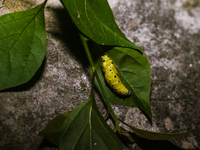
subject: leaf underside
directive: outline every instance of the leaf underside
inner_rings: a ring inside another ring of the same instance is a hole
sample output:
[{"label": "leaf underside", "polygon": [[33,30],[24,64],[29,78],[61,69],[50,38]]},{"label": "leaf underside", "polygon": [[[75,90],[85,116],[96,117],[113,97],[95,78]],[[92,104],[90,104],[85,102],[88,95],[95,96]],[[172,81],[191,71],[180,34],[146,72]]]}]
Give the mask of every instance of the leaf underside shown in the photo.
[{"label": "leaf underside", "polygon": [[0,90],[12,87],[17,86],[26,82],[31,79],[41,65],[44,58],[46,47],[46,35],[45,31],[44,10],[44,3],[30,10],[14,13],[7,14],[0,17],[0,75]]}]

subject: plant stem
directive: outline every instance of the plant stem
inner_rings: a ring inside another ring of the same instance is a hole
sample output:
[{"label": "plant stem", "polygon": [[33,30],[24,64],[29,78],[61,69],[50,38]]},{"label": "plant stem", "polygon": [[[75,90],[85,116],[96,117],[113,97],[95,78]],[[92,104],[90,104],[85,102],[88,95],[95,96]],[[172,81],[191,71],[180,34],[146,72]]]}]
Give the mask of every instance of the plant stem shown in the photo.
[{"label": "plant stem", "polygon": [[79,31],[79,35],[83,44],[85,51],[89,61],[91,68],[91,72],[92,84],[90,96],[93,97],[94,97],[94,92],[93,94],[94,88],[94,77],[95,69],[93,61],[88,47],[87,42],[88,39],[85,37],[84,38],[84,34],[83,36]]},{"label": "plant stem", "polygon": [[118,118],[114,112],[110,103],[104,89],[102,84],[101,83],[100,79],[98,75],[99,74],[96,74],[97,80],[101,89],[107,104],[108,108],[109,112],[110,111],[114,118],[115,122],[115,127],[116,125],[115,132],[119,129],[120,131],[120,128],[118,122]]},{"label": "plant stem", "polygon": [[104,117],[105,120],[108,116],[110,112],[109,109]]},{"label": "plant stem", "polygon": [[48,0],[45,0],[44,3],[45,6]]},{"label": "plant stem", "polygon": [[90,65],[92,69],[93,74],[95,71],[95,69],[93,61],[88,47],[87,42],[87,38],[85,37],[80,33],[79,34],[81,39],[85,50],[89,61]]},{"label": "plant stem", "polygon": [[122,120],[119,118],[118,119],[118,120],[127,126],[130,127],[130,125],[126,123]]},{"label": "plant stem", "polygon": [[[101,85],[100,79],[97,73],[95,75],[96,75],[98,83],[99,83],[100,87],[102,90],[103,95],[104,95],[107,105],[109,109],[109,110],[113,116],[115,121],[115,127],[116,125],[115,132],[118,130],[120,130],[120,128],[118,122],[118,118],[115,114],[109,101],[104,89],[103,88],[102,83]],[[95,70],[96,70],[91,56],[87,43],[87,38],[85,37],[80,33],[79,34],[81,39],[85,50],[90,64],[92,70],[91,75],[93,77],[94,77]],[[91,93],[93,90],[92,88]]]}]

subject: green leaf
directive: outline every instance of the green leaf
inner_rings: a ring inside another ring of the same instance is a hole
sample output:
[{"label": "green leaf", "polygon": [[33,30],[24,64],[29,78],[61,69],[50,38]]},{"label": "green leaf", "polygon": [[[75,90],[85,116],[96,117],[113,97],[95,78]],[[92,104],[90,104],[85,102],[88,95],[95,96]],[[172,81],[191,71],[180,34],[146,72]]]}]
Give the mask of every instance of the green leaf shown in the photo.
[{"label": "green leaf", "polygon": [[56,117],[52,120],[49,123],[42,131],[40,131],[38,135],[45,137],[47,139],[54,144],[57,145],[59,144],[58,137],[59,139],[59,132],[62,125],[65,120],[69,115],[71,112],[72,111],[68,111]]},{"label": "green leaf", "polygon": [[185,132],[181,133],[166,133],[154,132],[145,130],[139,129],[135,127],[130,127],[133,132],[134,130],[134,134],[135,133],[139,136],[143,138],[145,138],[151,140],[166,140],[175,138],[179,138],[188,134],[192,132],[192,131]]},{"label": "green leaf", "polygon": [[44,3],[30,10],[14,13],[7,14],[0,17],[0,90],[20,85],[30,80],[35,73],[41,65],[44,58],[46,47],[45,21],[44,20],[44,7],[45,3]]},{"label": "green leaf", "polygon": [[61,0],[63,4],[68,11],[74,22],[80,31],[88,37],[97,43],[103,45],[113,45],[118,46],[129,47],[137,50],[141,50],[141,49],[129,41],[123,34],[117,25],[114,19],[112,12],[108,3],[107,0]]},{"label": "green leaf", "polygon": [[166,140],[175,138],[179,138],[188,134],[192,132],[192,131],[185,132],[179,133],[165,133],[157,132],[149,131],[137,128],[129,125],[123,122],[125,124],[130,127],[130,128],[134,133],[143,138],[145,138],[151,140]]},{"label": "green leaf", "polygon": [[[130,48],[129,48],[116,47],[106,52],[106,54],[113,60],[114,64],[118,70],[119,71],[122,82],[129,91],[131,91],[131,95],[129,96],[120,96],[113,91],[106,82],[101,67],[101,59],[98,60],[95,64],[97,73],[100,78],[102,84],[109,100],[111,102],[118,104],[136,107],[138,107],[144,111],[145,112],[146,112],[149,117],[152,118],[151,110],[150,105],[150,87],[151,83],[150,72],[150,66],[148,61],[145,55],[141,53]],[[98,90],[101,94],[102,93],[100,88],[97,82],[95,82]]]},{"label": "green leaf", "polygon": [[95,103],[94,99],[89,98],[89,99],[82,104],[77,107],[66,119],[63,124],[60,130],[59,150],[63,150],[70,149],[78,150],[82,149],[87,150],[106,150],[104,149],[112,150],[110,149],[117,150],[122,150],[122,146],[121,142],[116,135],[110,128],[106,123],[101,115],[98,110]]}]

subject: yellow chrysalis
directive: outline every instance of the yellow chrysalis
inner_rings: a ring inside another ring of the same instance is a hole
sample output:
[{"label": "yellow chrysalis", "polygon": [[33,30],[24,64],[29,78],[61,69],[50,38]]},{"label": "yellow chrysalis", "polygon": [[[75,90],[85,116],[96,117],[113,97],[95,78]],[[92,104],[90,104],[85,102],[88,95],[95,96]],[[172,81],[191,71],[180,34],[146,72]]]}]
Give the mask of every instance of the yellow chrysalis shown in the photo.
[{"label": "yellow chrysalis", "polygon": [[103,55],[105,56],[101,56],[102,60],[102,69],[104,73],[105,77],[105,78],[107,82],[114,91],[121,95],[122,95],[126,96],[130,94],[127,88],[123,85],[119,76],[119,74],[114,64],[113,63],[113,62],[109,57],[108,55]]}]

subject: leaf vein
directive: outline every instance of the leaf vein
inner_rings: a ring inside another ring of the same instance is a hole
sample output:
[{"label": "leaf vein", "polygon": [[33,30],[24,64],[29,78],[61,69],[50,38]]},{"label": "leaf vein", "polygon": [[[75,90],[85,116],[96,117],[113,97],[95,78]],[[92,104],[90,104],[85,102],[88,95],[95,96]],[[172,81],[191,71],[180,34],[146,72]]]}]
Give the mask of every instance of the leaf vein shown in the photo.
[{"label": "leaf vein", "polygon": [[96,134],[105,146],[107,150],[109,150],[107,147],[107,146],[103,140],[101,138],[97,132],[93,129],[92,129]]},{"label": "leaf vein", "polygon": [[[91,12],[98,22],[112,34],[114,34],[114,30],[113,32],[112,29],[111,29],[102,22],[101,22],[97,16],[96,16],[92,10],[88,4],[89,9],[90,8]],[[128,39],[123,39],[126,38],[123,34],[122,32],[122,36],[123,36],[125,37],[124,38],[120,36],[120,34],[119,36],[117,32],[117,34],[115,33],[116,36],[120,39],[122,39],[119,41],[124,40],[122,41],[126,40],[124,41],[127,42],[127,40]],[[128,41],[129,42],[127,43],[132,44],[129,40]],[[84,0],[86,1],[88,0]],[[88,18],[88,15],[87,16]]]},{"label": "leaf vein", "polygon": [[28,17],[34,16],[34,14],[30,14],[32,15],[28,15],[24,17],[18,19],[12,20],[14,21],[9,21],[2,24],[3,25],[14,22],[24,19]]},{"label": "leaf vein", "polygon": [[68,128],[65,128],[65,129],[62,135],[61,136],[62,138],[63,136],[67,131],[68,129],[71,125],[74,119],[75,120],[77,117],[87,105],[90,101],[88,101],[77,114],[74,118],[73,117],[69,125],[68,124]]},{"label": "leaf vein", "polygon": [[[110,135],[109,130],[108,132],[107,128],[105,128],[105,127],[102,123],[102,122],[99,117],[94,108],[94,113],[96,114],[97,118],[101,124],[104,129],[106,130],[104,131],[107,131],[108,134],[106,135]],[[113,142],[114,140],[117,145],[118,145],[118,144],[112,136],[110,136],[113,140]]]},{"label": "leaf vein", "polygon": [[84,128],[77,139],[77,140],[74,145],[73,150],[77,147],[76,146],[83,134],[83,133],[89,124],[89,123],[84,125],[86,126]]},{"label": "leaf vein", "polygon": [[0,40],[2,40],[8,37],[13,36],[18,34],[20,33],[14,33],[16,34],[11,34],[7,36],[0,38]]},{"label": "leaf vein", "polygon": [[0,62],[3,58],[3,56],[4,58],[6,54],[10,51],[11,51],[11,50],[15,44],[18,40],[25,30],[36,17],[41,10],[43,6],[43,4],[34,15],[34,16],[27,24],[24,28],[19,34],[19,35],[16,39],[12,44],[8,50],[6,52],[0,59]]}]

